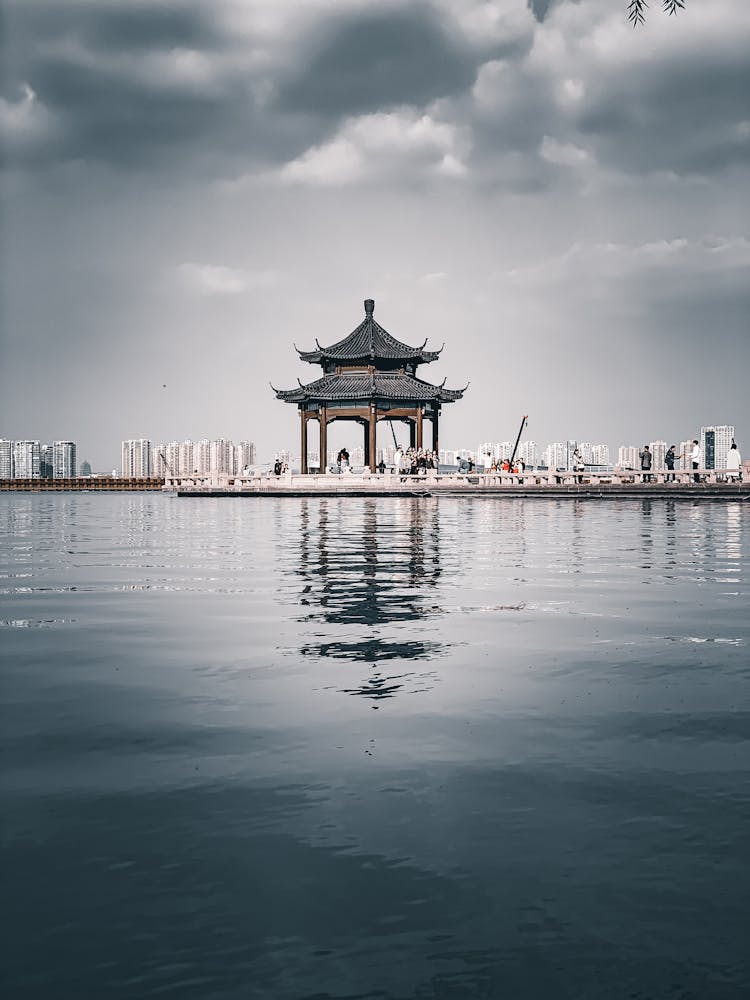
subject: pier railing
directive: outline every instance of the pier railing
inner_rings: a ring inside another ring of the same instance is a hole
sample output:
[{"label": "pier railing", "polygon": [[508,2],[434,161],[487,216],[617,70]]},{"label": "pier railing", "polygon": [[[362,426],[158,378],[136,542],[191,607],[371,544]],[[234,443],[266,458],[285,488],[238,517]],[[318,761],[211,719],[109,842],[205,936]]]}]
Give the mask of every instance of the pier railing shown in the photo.
[{"label": "pier railing", "polygon": [[[288,471],[279,475],[269,472],[246,475],[219,474],[166,477],[163,489],[167,491],[196,494],[205,493],[248,493],[297,491],[346,492],[350,490],[380,492],[411,492],[441,488],[476,490],[485,488],[514,490],[520,488],[555,486],[618,487],[653,485],[695,485],[694,470],[657,471],[649,473],[633,470],[620,470],[608,472],[577,472],[569,470],[535,470],[517,474],[506,472],[441,473],[436,470],[427,470],[419,475],[389,470],[383,473],[372,473],[366,469],[361,472],[301,474]],[[701,485],[716,485],[739,481],[735,473],[725,469],[698,469],[697,474]]]}]

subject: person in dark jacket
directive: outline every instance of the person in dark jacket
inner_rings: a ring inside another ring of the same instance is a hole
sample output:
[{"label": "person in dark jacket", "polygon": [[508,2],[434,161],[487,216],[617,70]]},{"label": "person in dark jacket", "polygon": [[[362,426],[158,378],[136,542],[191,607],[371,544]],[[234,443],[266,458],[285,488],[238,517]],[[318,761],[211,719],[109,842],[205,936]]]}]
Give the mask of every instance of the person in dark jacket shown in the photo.
[{"label": "person in dark jacket", "polygon": [[667,450],[665,454],[665,465],[667,472],[665,479],[666,482],[675,481],[674,468],[675,462],[677,458],[675,451],[677,445],[671,445]]},{"label": "person in dark jacket", "polygon": [[643,474],[642,477],[643,482],[651,482],[652,479],[651,472],[653,456],[651,451],[649,445],[644,445],[644,449],[640,454],[641,469]]}]

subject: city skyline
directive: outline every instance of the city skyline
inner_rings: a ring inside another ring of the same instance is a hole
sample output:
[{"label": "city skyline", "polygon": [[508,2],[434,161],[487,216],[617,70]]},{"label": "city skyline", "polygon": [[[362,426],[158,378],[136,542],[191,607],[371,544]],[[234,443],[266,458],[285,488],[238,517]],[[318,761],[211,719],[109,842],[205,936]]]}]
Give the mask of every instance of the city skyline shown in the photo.
[{"label": "city skyline", "polygon": [[[238,442],[223,437],[213,440],[208,439],[156,442],[148,438],[122,440],[120,450],[120,462],[116,468],[94,469],[94,475],[108,475],[112,472],[129,477],[137,477],[218,473],[239,474],[250,467],[267,465],[280,456],[286,461],[295,456],[294,448],[278,447],[270,458],[258,458],[255,443],[245,439]],[[91,474],[91,465],[85,457],[80,466],[88,466],[88,472],[76,472],[77,442],[57,441],[47,445],[37,440],[15,440],[0,438],[0,478],[66,478],[70,476]],[[578,448],[585,463],[590,466],[638,467],[642,445],[622,444],[611,450],[608,444],[574,439],[542,444],[532,439],[518,440],[516,455],[529,466],[571,467],[573,449]],[[724,468],[728,448],[736,438],[734,425],[701,427],[698,438],[707,468]],[[453,464],[461,457],[483,462],[486,455],[499,462],[513,455],[514,441],[481,442],[474,448],[463,446],[439,449],[441,464]],[[663,468],[664,456],[669,445],[663,438],[647,442],[652,452],[655,470]],[[688,468],[693,437],[678,444],[678,468]],[[392,464],[398,443],[377,446],[377,456]],[[349,448],[354,466],[363,464],[364,448],[353,444]],[[318,466],[319,456],[313,444],[308,453],[311,464]],[[328,448],[328,465],[334,464],[339,445]]]},{"label": "city skyline", "polygon": [[170,0],[168,10],[130,0],[51,5],[41,0],[9,0],[4,23],[8,64],[0,104],[4,154],[0,427],[8,438],[42,438],[54,421],[98,469],[117,464],[116,442],[144,433],[164,442],[199,429],[210,438],[254,436],[259,455],[268,456],[298,439],[297,414],[275,398],[270,387],[308,379],[311,371],[292,352],[343,338],[358,324],[362,299],[374,297],[383,326],[406,343],[445,348],[430,377],[470,388],[443,421],[445,443],[511,439],[523,413],[537,441],[594,437],[614,450],[622,441],[683,440],[719,420],[750,428],[748,264],[748,128],[744,81],[750,33],[750,6],[742,0],[693,3],[677,18],[653,16],[633,32],[619,0],[427,0],[423,3],[309,0],[192,3]]}]

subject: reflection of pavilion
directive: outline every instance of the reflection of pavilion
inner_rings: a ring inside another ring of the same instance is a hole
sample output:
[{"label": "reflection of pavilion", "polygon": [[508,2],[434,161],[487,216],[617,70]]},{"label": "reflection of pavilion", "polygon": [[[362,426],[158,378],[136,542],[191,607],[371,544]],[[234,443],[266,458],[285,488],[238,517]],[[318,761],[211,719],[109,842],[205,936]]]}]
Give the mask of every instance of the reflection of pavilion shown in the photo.
[{"label": "reflection of pavilion", "polygon": [[[302,654],[376,664],[384,660],[427,659],[439,649],[434,630],[425,623],[435,610],[428,594],[441,577],[438,514],[436,506],[412,499],[385,505],[374,500],[366,500],[353,511],[352,501],[303,500],[297,567],[304,584],[300,597],[305,620],[333,625],[319,641],[302,647]],[[399,679],[373,675],[363,687],[349,692],[387,698],[403,685]],[[423,637],[429,627],[429,638]]]},{"label": "reflection of pavilion", "polygon": [[355,330],[342,340],[328,347],[317,346],[316,350],[298,352],[302,360],[322,366],[323,377],[292,390],[275,390],[278,398],[298,405],[301,423],[301,473],[307,473],[308,423],[311,419],[319,422],[321,468],[325,467],[327,451],[327,426],[335,420],[355,421],[365,427],[364,447],[365,463],[374,473],[376,466],[376,434],[378,422],[398,420],[409,424],[411,446],[422,449],[423,445],[423,420],[432,422],[432,450],[438,451],[438,423],[442,404],[460,399],[464,390],[453,390],[431,384],[416,377],[418,365],[436,360],[441,352],[425,350],[426,341],[419,347],[412,347],[397,340],[373,319],[374,300],[365,300],[365,318]]}]

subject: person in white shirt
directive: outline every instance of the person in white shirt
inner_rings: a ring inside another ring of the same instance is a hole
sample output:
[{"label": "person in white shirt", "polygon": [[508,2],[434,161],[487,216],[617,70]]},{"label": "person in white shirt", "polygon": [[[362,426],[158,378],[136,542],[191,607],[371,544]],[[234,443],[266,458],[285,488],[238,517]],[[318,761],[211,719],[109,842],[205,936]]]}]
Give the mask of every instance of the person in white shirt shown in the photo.
[{"label": "person in white shirt", "polygon": [[726,463],[727,473],[727,479],[731,481],[735,479],[741,480],[740,467],[741,469],[741,456],[739,451],[735,442],[733,441],[727,455]]},{"label": "person in white shirt", "polygon": [[699,469],[701,460],[701,449],[698,439],[693,439],[693,447],[691,453],[691,462],[692,464],[694,483],[700,483],[700,477],[697,471]]}]

